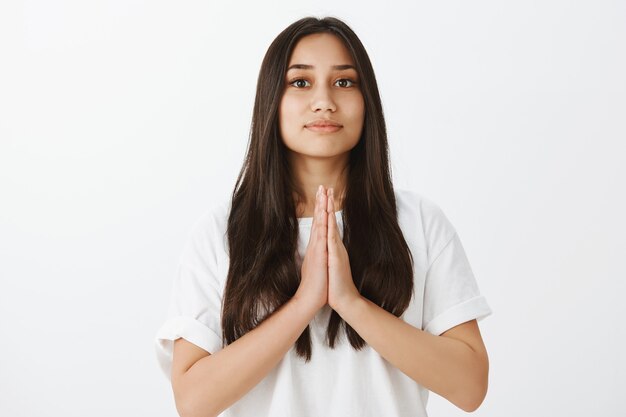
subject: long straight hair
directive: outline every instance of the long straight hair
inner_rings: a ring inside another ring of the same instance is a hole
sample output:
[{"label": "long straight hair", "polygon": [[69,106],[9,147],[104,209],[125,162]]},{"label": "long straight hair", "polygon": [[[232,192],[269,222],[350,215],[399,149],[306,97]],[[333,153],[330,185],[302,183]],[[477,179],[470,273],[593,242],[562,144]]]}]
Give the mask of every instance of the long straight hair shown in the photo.
[{"label": "long straight hair", "polygon": [[[270,45],[262,62],[258,79],[249,140],[245,159],[233,190],[227,227],[229,254],[229,267],[222,305],[222,336],[225,344],[230,344],[263,322],[267,317],[292,298],[299,286],[301,274],[296,262],[298,235],[298,221],[294,199],[299,193],[288,164],[286,147],[281,140],[278,117],[278,109],[285,86],[285,72],[294,47],[302,36],[318,33],[331,33],[343,42],[355,62],[365,106],[364,124],[359,142],[350,152],[348,173],[343,204],[344,244],[347,250],[354,282],[361,295],[398,317],[406,310],[413,294],[413,258],[397,221],[397,208],[391,176],[386,129],[380,97],[372,65],[365,49],[358,37],[345,23],[334,17],[307,17],[294,22],[281,32]],[[344,327],[349,343],[359,351],[367,342],[333,310],[330,316],[326,333],[328,346],[334,349],[340,328]],[[296,342],[296,353],[308,363],[312,354],[310,329],[308,325]]]}]

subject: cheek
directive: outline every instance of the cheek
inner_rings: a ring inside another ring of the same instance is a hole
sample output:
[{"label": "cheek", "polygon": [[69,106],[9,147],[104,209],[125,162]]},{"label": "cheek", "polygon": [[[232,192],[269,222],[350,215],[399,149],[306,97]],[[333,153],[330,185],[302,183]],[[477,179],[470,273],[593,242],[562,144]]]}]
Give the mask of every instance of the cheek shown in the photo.
[{"label": "cheek", "polygon": [[361,136],[363,131],[364,125],[365,115],[364,104],[357,108],[359,109],[354,115],[353,122],[354,120],[354,130],[353,132],[357,141]]},{"label": "cheek", "polygon": [[290,98],[284,97],[281,101],[278,118],[280,135],[283,143],[290,144],[293,140],[294,136],[298,133],[297,129],[298,127],[296,121],[298,120],[296,115],[294,112],[294,106]]},{"label": "cheek", "polygon": [[361,103],[360,110],[361,108],[360,115],[359,115],[361,122],[361,126],[364,122],[365,116],[365,106],[363,98],[361,98]]},{"label": "cheek", "polygon": [[364,105],[364,101],[362,97],[357,97],[353,102],[351,108],[354,110],[351,113],[351,118],[354,123],[358,125],[360,129],[364,121],[364,114],[365,110]]},{"label": "cheek", "polygon": [[295,115],[295,106],[292,99],[286,96],[281,100],[281,103],[279,109],[279,119],[281,126],[288,127],[292,126],[296,120]]}]

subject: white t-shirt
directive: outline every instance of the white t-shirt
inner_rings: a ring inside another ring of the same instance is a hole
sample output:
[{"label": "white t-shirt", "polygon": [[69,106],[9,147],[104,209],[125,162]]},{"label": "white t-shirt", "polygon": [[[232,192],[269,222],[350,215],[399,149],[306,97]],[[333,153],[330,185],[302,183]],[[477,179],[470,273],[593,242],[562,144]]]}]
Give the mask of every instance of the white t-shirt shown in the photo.
[{"label": "white t-shirt", "polygon": [[[355,351],[341,332],[334,349],[330,349],[325,342],[326,327],[331,310],[326,304],[310,323],[312,343],[312,358],[308,364],[297,356],[294,345],[270,373],[248,393],[222,413],[221,417],[255,417],[268,416],[329,417],[406,416],[425,417],[429,391],[389,363],[367,344],[361,351]],[[462,245],[454,227],[436,204],[414,191],[395,189],[399,224],[414,258],[414,296],[401,318],[416,328],[438,335],[455,326],[474,319],[481,320],[492,313],[486,299],[481,294]],[[156,352],[158,361],[166,377],[170,380],[173,341],[181,337],[211,353],[222,350],[220,308],[229,264],[226,229],[230,201],[216,204],[194,224],[182,254],[173,285],[168,317],[156,335]],[[299,218],[299,253],[302,258],[308,243],[312,218]],[[336,213],[341,236],[343,232],[342,212]]]}]

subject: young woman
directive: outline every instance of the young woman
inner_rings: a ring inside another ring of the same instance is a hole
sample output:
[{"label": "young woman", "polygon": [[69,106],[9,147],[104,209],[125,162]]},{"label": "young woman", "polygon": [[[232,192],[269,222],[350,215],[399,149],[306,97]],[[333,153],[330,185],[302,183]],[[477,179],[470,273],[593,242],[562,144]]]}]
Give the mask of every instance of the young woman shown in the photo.
[{"label": "young woman", "polygon": [[478,408],[486,394],[488,382],[488,356],[476,322],[492,313],[480,292],[455,229],[437,205],[416,192],[394,189],[390,174],[385,124],[375,76],[366,51],[355,33],[341,20],[303,18],[287,27],[270,45],[259,73],[248,152],[231,198],[215,204],[194,226],[180,259],[168,318],[157,334],[156,346],[159,363],[172,384],[176,406],[180,416],[425,416],[429,389],[469,412]]}]

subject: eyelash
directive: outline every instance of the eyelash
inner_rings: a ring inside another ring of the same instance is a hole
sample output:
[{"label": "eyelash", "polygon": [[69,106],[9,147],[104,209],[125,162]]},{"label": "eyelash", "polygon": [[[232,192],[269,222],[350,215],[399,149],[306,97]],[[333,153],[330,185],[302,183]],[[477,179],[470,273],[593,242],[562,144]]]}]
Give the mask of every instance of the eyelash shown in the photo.
[{"label": "eyelash", "polygon": [[[349,88],[354,86],[358,83],[357,82],[351,79],[347,78],[344,78],[336,80],[339,81],[348,81],[352,83],[353,84],[346,87],[341,87],[344,88]],[[298,78],[289,82],[289,85],[293,85],[295,82],[300,81],[306,81],[306,80],[302,78]],[[300,87],[296,87],[294,88],[301,89]]]}]

